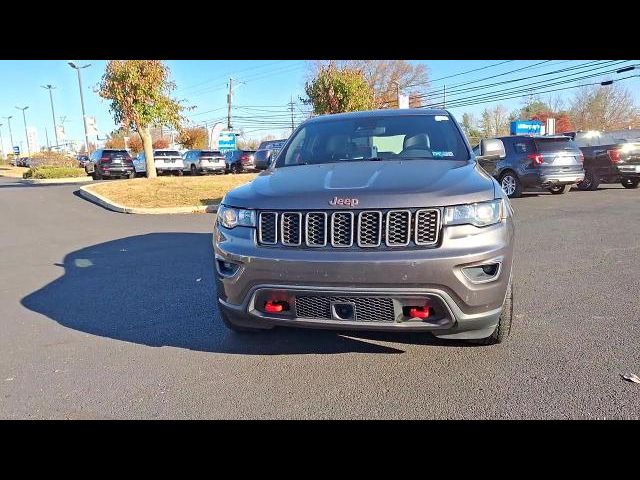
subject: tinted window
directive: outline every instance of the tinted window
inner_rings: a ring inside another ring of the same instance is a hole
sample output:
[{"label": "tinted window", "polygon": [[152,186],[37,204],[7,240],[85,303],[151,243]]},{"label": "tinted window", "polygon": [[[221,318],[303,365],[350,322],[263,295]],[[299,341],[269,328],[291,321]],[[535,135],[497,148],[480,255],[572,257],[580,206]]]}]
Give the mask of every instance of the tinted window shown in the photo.
[{"label": "tinted window", "polygon": [[213,151],[210,150],[206,151],[202,151],[200,152],[200,156],[205,157],[218,157],[222,156],[221,152],[219,151]]},{"label": "tinted window", "polygon": [[129,155],[128,151],[126,150],[104,150],[102,156],[105,156],[110,158],[117,157],[128,157]]},{"label": "tinted window", "polygon": [[278,157],[277,166],[324,163],[374,159],[424,159],[457,160],[465,161],[469,159],[469,153],[463,138],[453,121],[448,115],[425,115],[372,116],[356,118],[333,119],[311,122],[297,131],[289,144]]},{"label": "tinted window", "polygon": [[516,138],[512,140],[512,145],[514,152],[519,154],[522,153],[529,153],[533,152],[533,145],[531,139],[523,138]]},{"label": "tinted window", "polygon": [[569,138],[536,138],[534,142],[539,153],[553,152],[561,150],[575,150],[578,148],[575,142]]},{"label": "tinted window", "polygon": [[156,151],[158,152],[154,152],[154,157],[158,157],[175,156],[180,156],[180,153],[177,151]]}]

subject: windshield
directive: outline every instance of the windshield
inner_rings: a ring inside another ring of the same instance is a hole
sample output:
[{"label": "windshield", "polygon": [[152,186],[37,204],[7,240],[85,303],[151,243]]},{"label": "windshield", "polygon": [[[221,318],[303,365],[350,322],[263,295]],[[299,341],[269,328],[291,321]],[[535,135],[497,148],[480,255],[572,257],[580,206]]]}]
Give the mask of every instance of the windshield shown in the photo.
[{"label": "windshield", "polygon": [[297,131],[291,141],[278,157],[276,167],[310,164],[371,160],[420,159],[454,160],[465,161],[469,160],[469,152],[462,136],[452,119],[447,115],[412,114],[399,116],[373,115],[366,117],[341,119],[311,122]]},{"label": "windshield", "polygon": [[158,152],[154,152],[154,157],[172,157],[174,156],[179,157],[180,153],[177,151],[156,151]]}]

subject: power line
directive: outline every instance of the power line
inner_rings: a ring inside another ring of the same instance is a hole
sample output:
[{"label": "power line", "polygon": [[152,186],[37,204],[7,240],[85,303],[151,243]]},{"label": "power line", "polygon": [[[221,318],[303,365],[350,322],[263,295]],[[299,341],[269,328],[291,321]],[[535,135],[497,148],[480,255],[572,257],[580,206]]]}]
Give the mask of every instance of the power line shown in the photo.
[{"label": "power line", "polygon": [[[490,65],[474,69],[443,77],[437,78],[439,79],[430,80],[429,83],[431,83],[439,81],[446,79],[455,77],[482,70],[490,68],[514,61],[515,60],[507,60]],[[406,87],[409,87],[414,85],[410,85]]]}]

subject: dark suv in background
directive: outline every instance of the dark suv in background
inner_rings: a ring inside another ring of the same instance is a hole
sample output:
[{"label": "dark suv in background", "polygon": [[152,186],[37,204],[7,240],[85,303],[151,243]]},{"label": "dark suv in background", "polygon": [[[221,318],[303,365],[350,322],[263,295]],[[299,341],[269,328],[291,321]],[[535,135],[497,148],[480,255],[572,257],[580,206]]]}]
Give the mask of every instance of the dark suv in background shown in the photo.
[{"label": "dark suv in background", "polygon": [[286,139],[282,139],[280,140],[276,140],[264,141],[259,145],[258,149],[255,153],[254,159],[256,168],[268,168],[272,160],[275,158],[286,142]]},{"label": "dark suv in background", "polygon": [[519,197],[525,189],[546,189],[554,194],[562,194],[568,191],[572,185],[584,180],[583,155],[578,147],[570,137],[562,135],[554,136],[516,135],[482,140],[479,145],[474,148],[474,152],[479,156],[494,155],[498,160],[479,160],[480,165],[490,174],[498,180],[505,193],[511,198]]},{"label": "dark suv in background", "polygon": [[625,188],[636,189],[640,183],[640,141],[636,141],[617,138],[611,134],[597,131],[580,131],[569,133],[584,155],[584,162],[585,176],[584,181],[577,185],[580,190],[596,190],[600,183],[621,183]]},{"label": "dark suv in background", "polygon": [[114,177],[131,178],[135,178],[135,171],[132,158],[128,151],[124,149],[98,149],[91,154],[88,161],[85,165],[85,171],[95,180]]},{"label": "dark suv in background", "polygon": [[257,151],[251,150],[234,150],[228,152],[225,154],[226,168],[227,172],[236,173],[241,173],[248,170],[255,170],[255,163],[254,156]]}]

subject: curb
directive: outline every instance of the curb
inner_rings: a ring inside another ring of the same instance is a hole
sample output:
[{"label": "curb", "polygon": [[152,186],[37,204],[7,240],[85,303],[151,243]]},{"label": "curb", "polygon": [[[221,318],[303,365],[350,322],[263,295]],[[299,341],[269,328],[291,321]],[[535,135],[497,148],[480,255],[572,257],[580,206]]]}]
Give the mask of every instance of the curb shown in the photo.
[{"label": "curb", "polygon": [[18,182],[26,184],[72,184],[92,182],[94,180],[90,177],[79,177],[75,178],[69,178],[47,179],[19,179]]},{"label": "curb", "polygon": [[215,213],[219,205],[190,206],[184,207],[139,208],[128,207],[114,203],[109,200],[105,197],[90,191],[88,186],[81,186],[78,192],[80,196],[101,206],[109,210],[120,213],[135,214],[179,214],[202,213]]}]

